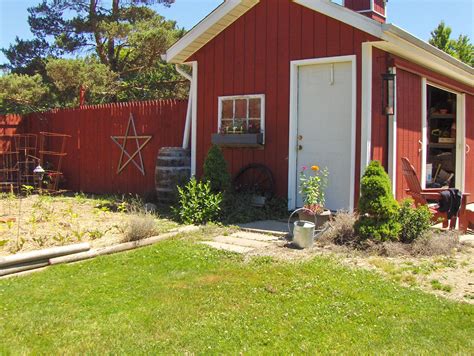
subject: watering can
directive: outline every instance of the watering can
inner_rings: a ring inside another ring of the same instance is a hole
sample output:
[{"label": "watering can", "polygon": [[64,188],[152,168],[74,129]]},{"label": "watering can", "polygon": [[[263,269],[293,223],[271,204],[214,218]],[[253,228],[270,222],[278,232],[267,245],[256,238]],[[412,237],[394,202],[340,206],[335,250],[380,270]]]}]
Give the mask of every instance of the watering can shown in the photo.
[{"label": "watering can", "polygon": [[[314,223],[307,221],[302,220],[296,220],[293,224],[292,242],[299,248],[303,249],[307,248],[311,248],[314,244],[315,239],[319,237],[327,228],[317,230]],[[288,220],[288,229],[291,235],[290,221],[293,215],[299,211],[309,210],[305,208],[301,208],[294,211],[290,216]]]}]

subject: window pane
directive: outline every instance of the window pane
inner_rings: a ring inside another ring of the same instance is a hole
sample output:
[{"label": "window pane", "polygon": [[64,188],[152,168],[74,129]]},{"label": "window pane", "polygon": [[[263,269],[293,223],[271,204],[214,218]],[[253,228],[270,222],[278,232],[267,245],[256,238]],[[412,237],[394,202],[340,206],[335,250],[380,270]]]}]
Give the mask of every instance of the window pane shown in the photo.
[{"label": "window pane", "polygon": [[235,100],[235,118],[247,118],[247,100],[245,99],[239,99]]},{"label": "window pane", "polygon": [[233,125],[233,121],[232,119],[228,119],[226,120],[222,120],[221,123],[221,133],[226,133],[232,129]]},{"label": "window pane", "polygon": [[259,98],[249,99],[249,118],[261,118],[261,99]]},{"label": "window pane", "polygon": [[233,100],[222,100],[222,118],[225,119],[232,119],[233,117]]},{"label": "window pane", "polygon": [[248,132],[251,133],[260,133],[261,131],[261,122],[258,118],[258,120],[249,120],[248,128]]}]

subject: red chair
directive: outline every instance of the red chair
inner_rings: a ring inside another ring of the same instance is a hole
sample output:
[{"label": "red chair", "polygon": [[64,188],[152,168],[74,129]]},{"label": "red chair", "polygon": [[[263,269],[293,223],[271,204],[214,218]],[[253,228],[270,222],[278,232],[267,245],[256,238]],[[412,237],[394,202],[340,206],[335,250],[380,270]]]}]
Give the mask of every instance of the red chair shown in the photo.
[{"label": "red chair", "polygon": [[[443,221],[443,227],[453,229],[455,228],[457,221],[457,217],[452,217],[448,222],[447,212],[439,212],[439,204],[428,204],[428,200],[437,201],[438,203],[441,199],[441,192],[446,191],[448,188],[438,188],[422,189],[414,167],[406,157],[402,157],[402,171],[408,186],[407,193],[409,195],[413,198],[416,206],[427,205],[430,210],[433,214],[433,220],[436,222],[440,220],[440,217]],[[466,212],[467,197],[471,194],[464,193],[462,197],[461,206],[458,214],[459,218],[459,229],[465,232],[468,224]]]}]

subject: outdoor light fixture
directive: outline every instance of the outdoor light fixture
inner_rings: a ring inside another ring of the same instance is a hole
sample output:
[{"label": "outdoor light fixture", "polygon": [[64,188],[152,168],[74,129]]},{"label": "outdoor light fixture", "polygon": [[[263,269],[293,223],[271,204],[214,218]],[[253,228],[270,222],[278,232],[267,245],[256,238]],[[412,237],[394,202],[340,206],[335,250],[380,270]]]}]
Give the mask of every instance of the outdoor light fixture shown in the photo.
[{"label": "outdoor light fixture", "polygon": [[388,116],[395,115],[395,82],[396,74],[393,73],[393,69],[390,67],[388,73],[382,74],[382,106],[383,110],[382,114]]},{"label": "outdoor light fixture", "polygon": [[42,181],[45,173],[45,170],[40,166],[42,165],[38,165],[33,171],[34,175],[38,177],[40,182]]}]

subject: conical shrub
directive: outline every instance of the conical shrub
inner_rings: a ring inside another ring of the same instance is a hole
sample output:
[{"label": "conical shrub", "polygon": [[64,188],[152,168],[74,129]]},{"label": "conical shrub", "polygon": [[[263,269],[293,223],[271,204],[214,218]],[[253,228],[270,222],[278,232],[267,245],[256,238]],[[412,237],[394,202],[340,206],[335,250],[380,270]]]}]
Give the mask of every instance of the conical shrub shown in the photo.
[{"label": "conical shrub", "polygon": [[391,189],[391,183],[389,178],[384,169],[378,161],[372,161],[367,168],[361,180],[361,196],[359,202],[358,209],[359,217],[355,225],[355,230],[361,239],[372,239],[378,241],[382,241],[397,240],[401,229],[401,225],[398,221],[399,207],[398,203],[393,196]]}]

